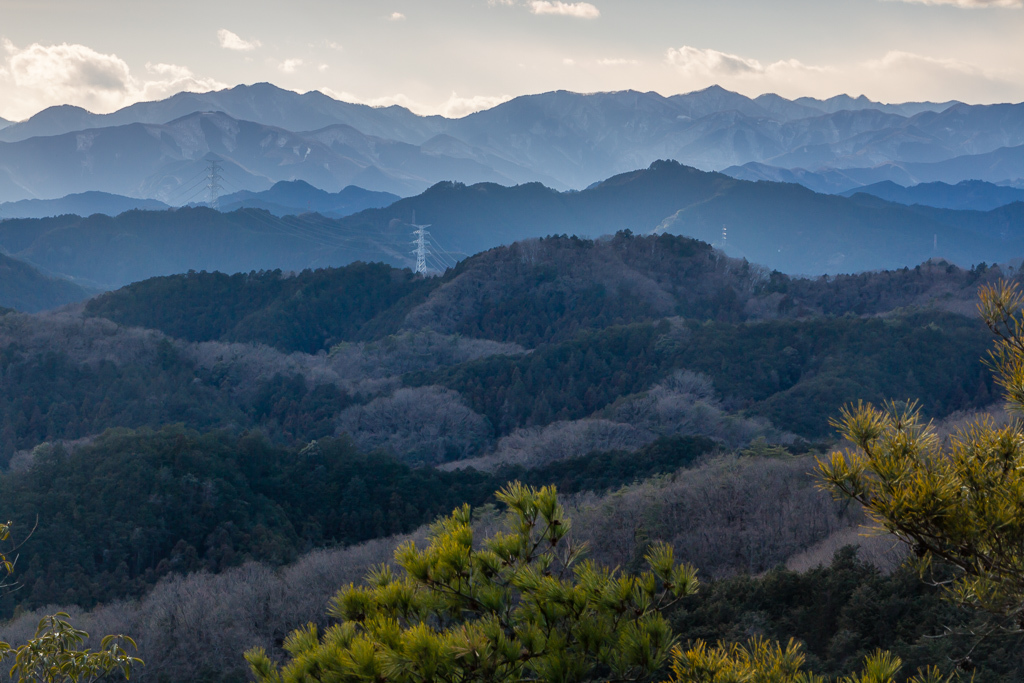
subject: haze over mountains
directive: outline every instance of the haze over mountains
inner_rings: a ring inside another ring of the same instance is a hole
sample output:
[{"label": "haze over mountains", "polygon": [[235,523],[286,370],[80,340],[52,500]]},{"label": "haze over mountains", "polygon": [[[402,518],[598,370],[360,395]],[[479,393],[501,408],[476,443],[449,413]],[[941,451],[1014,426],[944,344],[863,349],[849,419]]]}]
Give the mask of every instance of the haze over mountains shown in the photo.
[{"label": "haze over mountains", "polygon": [[[996,182],[1024,177],[1024,105],[969,105],[956,102],[888,105],[845,96],[822,100],[764,95],[752,99],[717,87],[673,97],[632,91],[586,94],[559,91],[521,97],[459,119],[418,116],[400,107],[377,108],[340,102],[318,92],[297,94],[265,83],[204,94],[182,93],[162,101],[140,103],[103,116],[70,106],[54,107],[0,130],[0,201],[56,197],[93,190],[184,204],[194,179],[206,169],[205,157],[212,152],[224,158],[224,178],[230,191],[261,191],[282,180],[302,180],[331,193],[350,185],[409,196],[439,181],[517,183],[539,181],[558,190],[580,188],[667,157],[704,170],[724,170],[743,178],[776,176],[837,192],[887,179],[910,185],[916,181],[981,179]],[[816,176],[781,177],[790,169],[838,171],[843,178],[824,181]]]},{"label": "haze over mountains", "polygon": [[0,254],[0,312],[9,309],[30,313],[51,309],[88,298],[97,291],[85,288],[64,279],[48,277],[27,263]]},{"label": "haze over mountains", "polygon": [[[278,216],[316,212],[328,217],[339,218],[370,208],[381,208],[401,198],[390,193],[369,191],[351,185],[336,193],[329,193],[314,187],[303,181],[282,181],[262,192],[240,191],[220,198],[218,209],[229,212],[241,208],[260,208]],[[43,218],[71,214],[84,217],[99,214],[114,216],[133,210],[161,211],[172,207],[157,200],[135,198],[101,192],[90,191],[51,200],[24,200],[0,203],[0,219],[13,218]]]},{"label": "haze over mountains", "polygon": [[977,180],[1006,185],[1020,186],[1024,177],[1024,144],[1012,147],[1003,147],[988,153],[966,155],[932,163],[889,162],[870,167],[834,168],[825,166],[813,172],[802,168],[784,168],[757,162],[726,168],[723,172],[740,179],[798,183],[818,192],[827,193],[842,193],[862,186],[888,181],[907,186],[923,183],[940,182],[955,184],[969,180]]},{"label": "haze over mountains", "polygon": [[384,208],[401,198],[391,193],[370,191],[354,186],[348,186],[336,193],[329,193],[312,186],[301,180],[295,181],[281,181],[266,191],[257,193],[246,191],[241,191],[221,198],[218,206],[221,211],[229,212],[241,208],[252,208],[263,209],[277,216],[294,215],[309,212],[315,212],[328,217],[339,218],[350,215],[369,208]]},{"label": "haze over mountains", "polygon": [[1024,201],[1024,189],[997,185],[980,180],[968,180],[952,185],[940,182],[924,183],[909,187],[905,187],[891,181],[885,181],[843,192],[843,196],[851,197],[858,193],[868,194],[892,202],[909,205],[917,204],[938,208],[987,211],[1016,202]]},{"label": "haze over mountains", "polygon": [[90,191],[48,200],[30,199],[0,203],[0,219],[13,218],[41,218],[66,214],[73,214],[81,216],[87,216],[98,213],[114,216],[129,210],[163,210],[171,207],[161,201],[149,199],[140,199],[102,192]]},{"label": "haze over mountains", "polygon": [[[845,273],[916,265],[930,259],[945,259],[964,267],[1024,256],[1024,169],[1024,105],[973,106],[957,102],[882,104],[860,97],[788,100],[773,94],[750,98],[716,87],[672,97],[632,91],[584,94],[560,91],[522,97],[459,119],[418,116],[400,107],[373,108],[261,84],[202,94],[184,93],[101,116],[70,106],[54,107],[0,130],[0,201],[0,241],[0,249],[54,277],[66,277],[88,288],[111,289],[145,278],[194,270],[248,271],[339,266],[361,259],[412,268],[412,223],[429,225],[437,270],[483,250],[555,233],[595,238],[627,230],[640,234],[667,232],[701,239],[733,257],[790,274]],[[210,160],[217,161],[221,213],[200,209],[168,211],[171,207],[204,205],[210,195]]]},{"label": "haze over mountains", "polygon": [[[335,220],[315,213],[281,218],[266,209],[240,209],[225,214],[206,208],[126,212],[115,218],[102,215],[0,221],[0,249],[51,274],[67,277],[90,287],[111,289],[153,276],[204,270],[230,273],[277,269],[292,270],[344,265],[356,261],[381,261],[400,267],[413,267],[412,223],[428,224],[433,252],[451,266],[456,260],[502,245],[558,233],[593,238],[628,230],[638,234],[664,232],[698,238],[731,256],[747,258],[750,263],[792,274],[848,273],[915,266],[930,259],[943,259],[967,267],[983,262],[1003,262],[1024,254],[1024,203],[1015,203],[990,211],[957,211],[891,203],[863,193],[850,198],[818,194],[798,185],[748,182],[662,160],[647,169],[618,175],[581,192],[560,192],[536,183],[517,185],[439,183],[422,194]],[[302,185],[279,186],[282,197]],[[441,271],[444,265],[432,260],[431,266]]]}]

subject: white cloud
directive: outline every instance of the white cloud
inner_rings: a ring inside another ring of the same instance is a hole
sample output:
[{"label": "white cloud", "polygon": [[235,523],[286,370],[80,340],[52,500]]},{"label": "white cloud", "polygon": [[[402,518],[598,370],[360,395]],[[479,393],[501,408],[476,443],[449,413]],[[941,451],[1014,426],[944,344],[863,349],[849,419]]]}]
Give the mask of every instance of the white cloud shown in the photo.
[{"label": "white cloud", "polygon": [[902,101],[908,99],[948,99],[953,92],[956,99],[985,101],[1006,101],[1006,92],[1016,91],[1019,98],[1021,92],[1020,73],[1010,68],[1001,70],[984,68],[972,63],[946,58],[936,58],[903,51],[890,51],[880,59],[867,61],[860,66],[859,72],[850,76],[862,78],[865,90],[873,87],[890,101]]},{"label": "white cloud", "polygon": [[217,33],[220,46],[225,49],[236,51],[251,51],[262,45],[259,40],[246,41],[236,34],[226,29],[220,29]]},{"label": "white cloud", "polygon": [[399,12],[393,12],[388,18],[389,21],[401,21],[406,19],[405,15]]},{"label": "white cloud", "polygon": [[882,59],[866,61],[865,66],[871,69],[882,70],[904,69],[908,67],[915,68],[924,67],[928,69],[950,72],[979,77],[986,77],[985,72],[979,67],[953,59],[943,59],[933,58],[903,51],[890,51]]},{"label": "white cloud", "polygon": [[459,118],[475,112],[492,108],[511,99],[508,95],[494,96],[484,96],[462,97],[453,92],[447,101],[440,106],[438,113],[448,118]]},{"label": "white cloud", "polygon": [[810,96],[826,97],[845,92],[852,95],[863,93],[872,99],[885,102],[902,102],[918,100],[945,100],[953,97],[970,101],[1005,101],[1008,92],[1022,93],[1021,73],[1009,64],[1002,70],[985,69],[973,64],[955,59],[931,57],[904,51],[891,51],[876,59],[830,65],[808,65],[796,59],[785,59],[767,63],[754,58],[714,50],[684,46],[666,50],[665,61],[681,78],[678,90],[697,89],[715,84],[752,95],[771,91],[787,97]]},{"label": "white cloud", "polygon": [[568,66],[574,66],[575,64],[576,63],[574,59],[570,58],[564,58],[562,61],[563,65]]},{"label": "white cloud", "polygon": [[323,72],[327,71],[329,69],[329,65],[325,63],[322,63],[317,66],[318,71]]},{"label": "white cloud", "polygon": [[600,12],[596,6],[586,2],[577,2],[569,3],[558,0],[551,1],[547,0],[531,0],[528,4],[532,13],[539,15],[557,15],[568,16],[587,19],[595,19],[600,16]]},{"label": "white cloud", "polygon": [[592,4],[587,2],[565,2],[561,0],[487,0],[490,6],[526,6],[533,15],[557,15],[588,19],[595,19],[600,17],[600,10]]},{"label": "white cloud", "polygon": [[285,60],[278,65],[279,70],[285,73],[293,73],[304,64],[303,60],[299,58],[290,58]]},{"label": "white cloud", "polygon": [[824,76],[834,76],[833,68],[807,65],[795,59],[781,60],[765,64],[756,59],[749,58],[712,49],[704,49],[684,46],[667,50],[664,60],[685,77],[702,85],[720,84],[724,85],[732,81],[746,81],[757,80],[787,84],[796,81],[809,82]]},{"label": "white cloud", "polygon": [[900,0],[908,3],[930,5],[946,5],[969,9],[1000,8],[1019,8],[1024,7],[1024,0]]},{"label": "white cloud", "polygon": [[227,87],[216,80],[196,77],[187,67],[170,64],[146,64],[146,76],[140,77],[132,73],[127,63],[115,55],[100,53],[84,45],[74,44],[46,45],[34,44],[21,49],[6,39],[3,43],[3,61],[0,65],[0,100],[5,118],[22,119],[52,105],[71,104],[99,113],[106,113],[139,101],[161,99],[182,91],[202,92]]},{"label": "white cloud", "polygon": [[666,53],[666,61],[688,75],[724,75],[731,76],[764,73],[765,68],[758,60],[745,58],[711,49],[702,49],[689,46],[685,46],[678,48],[670,48]]},{"label": "white cloud", "polygon": [[454,91],[447,100],[439,104],[426,104],[400,93],[393,95],[374,98],[363,98],[347,92],[338,92],[328,88],[321,88],[320,91],[328,96],[342,101],[368,105],[376,107],[384,107],[396,105],[401,106],[419,115],[439,115],[451,118],[459,118],[475,112],[491,108],[511,99],[509,95],[461,97]]},{"label": "white cloud", "polygon": [[639,65],[639,61],[634,59],[616,58],[597,59],[597,64],[603,66],[616,66]]}]

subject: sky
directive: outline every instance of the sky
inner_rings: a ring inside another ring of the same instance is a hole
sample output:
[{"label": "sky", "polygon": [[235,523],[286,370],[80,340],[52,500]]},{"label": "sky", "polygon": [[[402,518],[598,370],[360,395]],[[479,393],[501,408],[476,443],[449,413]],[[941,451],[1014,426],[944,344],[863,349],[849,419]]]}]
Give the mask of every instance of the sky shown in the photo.
[{"label": "sky", "polygon": [[138,101],[161,99],[183,90],[202,91],[265,81],[299,92],[319,90],[335,98],[377,105],[401,104],[420,114],[464,115],[520,95],[560,89],[587,92],[633,89],[671,95],[719,85],[752,97],[769,91],[791,98],[862,94],[882,102],[959,100],[974,103],[1024,101],[1024,0],[591,0],[357,0],[0,0],[0,117],[20,121],[48,106],[70,103],[103,114]]}]

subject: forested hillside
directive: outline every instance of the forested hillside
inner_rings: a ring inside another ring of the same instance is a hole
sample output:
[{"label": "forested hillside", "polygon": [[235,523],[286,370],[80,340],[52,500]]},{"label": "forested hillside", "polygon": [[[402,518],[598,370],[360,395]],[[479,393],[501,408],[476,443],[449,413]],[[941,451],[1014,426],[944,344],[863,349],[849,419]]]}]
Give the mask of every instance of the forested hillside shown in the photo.
[{"label": "forested hillside", "polygon": [[566,493],[593,491],[601,493],[646,477],[673,472],[715,449],[715,443],[705,438],[668,438],[637,453],[605,452],[529,470],[511,467],[489,475],[470,470],[449,473],[430,468],[413,468],[383,453],[360,453],[348,438],[328,438],[290,447],[277,446],[258,433],[238,435],[223,431],[201,433],[169,426],[158,431],[114,429],[71,452],[62,446],[43,446],[0,479],[0,492],[19,529],[31,529],[37,516],[45,520],[31,536],[29,560],[18,572],[25,591],[0,597],[0,606],[8,613],[15,604],[27,609],[62,601],[85,606],[143,593],[165,575],[203,570],[215,573],[254,559],[280,566],[317,547],[345,545],[412,531],[465,502],[478,505],[491,501],[494,491],[513,478],[540,483],[558,483]]},{"label": "forested hillside", "polygon": [[63,305],[79,301],[91,296],[93,292],[72,282],[57,278],[49,277],[27,263],[0,254],[0,306],[26,312],[34,312],[56,308]]},{"label": "forested hillside", "polygon": [[[431,329],[441,333],[513,342],[528,346],[570,338],[579,331],[670,317],[728,322],[823,315],[877,314],[913,305],[973,314],[977,287],[1002,273],[982,266],[969,271],[938,261],[903,270],[816,278],[792,277],[723,255],[700,241],[666,234],[644,237],[622,232],[609,239],[591,240],[561,236],[525,241],[472,256],[441,277],[418,280],[407,272],[380,264],[356,264],[343,268],[306,271],[290,276],[277,271],[245,274],[193,273],[146,280],[93,299],[85,312],[126,325],[151,328],[188,341],[261,342],[285,351],[328,349],[333,342],[374,340],[401,330]],[[302,340],[282,337],[282,330],[306,330]],[[260,322],[274,317],[274,325]]]},{"label": "forested hillside", "polygon": [[[825,562],[845,543],[860,543],[864,562],[891,570],[888,542],[858,539],[859,509],[835,502],[807,478],[816,457],[836,438],[828,422],[847,401],[920,400],[924,415],[954,425],[972,411],[991,410],[999,393],[983,361],[991,336],[974,314],[978,287],[1014,273],[984,264],[967,271],[940,260],[901,270],[801,279],[726,257],[703,242],[671,235],[637,236],[625,231],[598,241],[558,236],[520,242],[470,257],[441,277],[424,277],[378,262],[295,272],[189,273],[145,280],[56,313],[0,315],[0,517],[14,520],[20,590],[0,596],[0,614],[8,616],[54,604],[97,610],[87,617],[146,638],[144,679],[241,680],[241,663],[228,656],[260,642],[278,654],[282,635],[311,619],[323,623],[322,606],[339,580],[352,580],[387,547],[465,501],[481,507],[480,525],[493,524],[493,492],[510,480],[559,485],[576,521],[574,532],[600,562],[634,568],[652,539],[668,540],[712,582],[708,593],[672,617],[685,637],[736,637],[736,623],[754,619],[757,633],[799,632],[823,670],[840,670],[875,645],[893,648],[912,660],[962,651],[961,642],[929,645],[941,609],[934,593],[849,558],[809,576],[795,572]],[[212,592],[216,607],[189,617],[195,633],[219,630],[222,647],[189,654],[164,605]],[[851,618],[897,610],[898,632],[862,630],[848,642]],[[810,616],[800,590],[838,580],[835,602]],[[244,627],[226,625],[251,608],[274,615]],[[861,586],[880,595],[869,600],[853,596]]]}]

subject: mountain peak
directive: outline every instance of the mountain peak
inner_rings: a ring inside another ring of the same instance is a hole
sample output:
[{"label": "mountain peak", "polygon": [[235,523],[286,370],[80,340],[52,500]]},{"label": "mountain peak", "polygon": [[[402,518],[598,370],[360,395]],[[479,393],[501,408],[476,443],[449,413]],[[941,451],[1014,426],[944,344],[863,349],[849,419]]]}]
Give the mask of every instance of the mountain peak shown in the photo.
[{"label": "mountain peak", "polygon": [[65,104],[47,107],[26,120],[33,121],[58,117],[83,116],[95,116],[95,114],[84,108],[75,105]]},{"label": "mountain peak", "polygon": [[700,90],[694,91],[688,94],[717,94],[738,95],[742,97],[745,97],[736,92],[726,89],[719,85],[715,84]]}]

